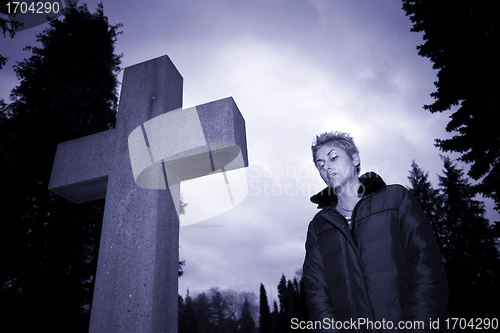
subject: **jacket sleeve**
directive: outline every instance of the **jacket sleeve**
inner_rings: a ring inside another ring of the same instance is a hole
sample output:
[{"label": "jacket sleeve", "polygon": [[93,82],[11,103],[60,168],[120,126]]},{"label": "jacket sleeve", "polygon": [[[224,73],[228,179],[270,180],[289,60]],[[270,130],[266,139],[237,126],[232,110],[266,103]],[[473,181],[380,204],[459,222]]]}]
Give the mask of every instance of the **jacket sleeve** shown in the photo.
[{"label": "jacket sleeve", "polygon": [[435,237],[434,231],[420,205],[411,192],[401,187],[403,193],[401,202],[398,208],[398,212],[401,228],[402,244],[405,250],[407,266],[409,273],[407,284],[407,292],[405,296],[402,311],[402,320],[417,321],[424,321],[426,331],[430,331],[430,321],[439,320],[439,331],[445,331],[445,320],[447,316],[448,290],[443,262]]},{"label": "jacket sleeve", "polygon": [[303,267],[303,277],[309,316],[309,320],[314,322],[319,321],[328,323],[326,325],[322,325],[323,329],[316,332],[337,332],[337,330],[332,329],[328,329],[328,324],[334,319],[333,308],[330,297],[328,285],[321,255],[318,244],[317,239],[312,226],[313,222],[312,221],[309,225],[306,243],[306,254]]}]

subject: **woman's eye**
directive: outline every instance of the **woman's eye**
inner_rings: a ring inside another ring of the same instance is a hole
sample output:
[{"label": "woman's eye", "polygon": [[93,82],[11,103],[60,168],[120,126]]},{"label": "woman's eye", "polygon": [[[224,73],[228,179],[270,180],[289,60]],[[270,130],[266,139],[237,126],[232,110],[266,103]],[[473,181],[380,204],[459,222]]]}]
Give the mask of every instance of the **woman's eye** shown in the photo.
[{"label": "woman's eye", "polygon": [[335,155],[334,155],[330,156],[331,161],[332,160],[334,160],[338,157]]}]

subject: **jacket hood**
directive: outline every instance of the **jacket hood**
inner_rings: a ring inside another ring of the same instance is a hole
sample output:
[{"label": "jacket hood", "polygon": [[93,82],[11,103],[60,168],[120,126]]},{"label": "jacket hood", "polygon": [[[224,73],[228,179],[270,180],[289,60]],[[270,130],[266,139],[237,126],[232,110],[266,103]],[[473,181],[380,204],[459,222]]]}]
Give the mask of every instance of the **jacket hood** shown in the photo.
[{"label": "jacket hood", "polygon": [[[379,191],[386,187],[385,183],[379,175],[373,172],[368,172],[359,177],[359,181],[363,185],[358,188],[358,196],[368,195]],[[337,196],[333,188],[327,187],[310,198],[311,202],[318,204],[318,209],[324,208],[330,206],[336,206],[338,201]]]}]

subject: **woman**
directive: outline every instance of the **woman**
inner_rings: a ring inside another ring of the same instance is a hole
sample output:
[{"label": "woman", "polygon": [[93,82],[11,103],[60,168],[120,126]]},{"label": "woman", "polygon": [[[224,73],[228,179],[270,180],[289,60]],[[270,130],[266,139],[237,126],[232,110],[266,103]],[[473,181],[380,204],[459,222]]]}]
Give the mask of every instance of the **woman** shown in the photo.
[{"label": "woman", "polygon": [[318,324],[315,328],[319,331],[351,330],[360,332],[379,331],[444,331],[447,314],[448,292],[443,264],[432,228],[419,204],[410,192],[401,185],[387,185],[376,173],[368,173],[358,178],[360,167],[359,152],[350,136],[346,133],[337,132],[318,135],[312,146],[313,158],[320,175],[328,187],[310,199],[321,209],[309,225],[306,243],[306,253],[303,270],[310,320]]}]

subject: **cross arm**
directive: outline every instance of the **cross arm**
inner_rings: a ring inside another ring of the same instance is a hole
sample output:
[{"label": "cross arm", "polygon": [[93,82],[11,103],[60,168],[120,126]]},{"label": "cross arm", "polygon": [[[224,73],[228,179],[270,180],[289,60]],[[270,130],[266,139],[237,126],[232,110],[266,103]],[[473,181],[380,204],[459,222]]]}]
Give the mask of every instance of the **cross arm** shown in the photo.
[{"label": "cross arm", "polygon": [[111,167],[114,144],[115,130],[108,130],[84,137],[58,144],[48,189],[73,202],[78,203],[104,198],[106,195],[108,177]]}]

